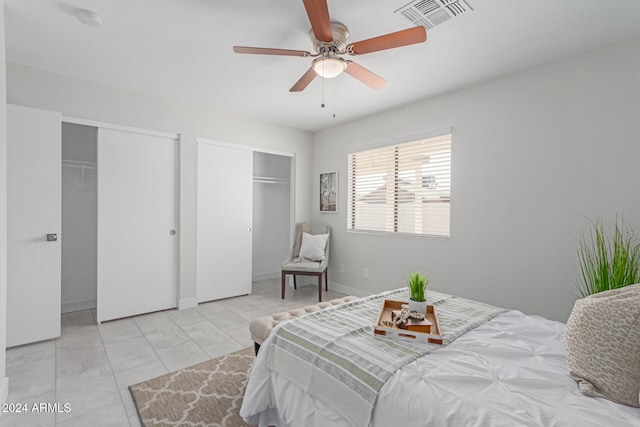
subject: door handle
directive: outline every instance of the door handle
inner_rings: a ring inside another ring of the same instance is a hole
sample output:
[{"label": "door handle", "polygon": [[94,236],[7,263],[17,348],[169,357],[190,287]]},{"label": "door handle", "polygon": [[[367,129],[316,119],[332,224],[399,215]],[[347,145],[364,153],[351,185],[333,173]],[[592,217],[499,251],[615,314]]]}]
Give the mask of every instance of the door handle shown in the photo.
[{"label": "door handle", "polygon": [[46,234],[46,241],[49,242],[54,242],[58,240],[57,234],[56,233]]},{"label": "door handle", "polygon": [[175,235],[176,233],[176,231],[174,230],[170,230],[169,233],[171,236]]}]

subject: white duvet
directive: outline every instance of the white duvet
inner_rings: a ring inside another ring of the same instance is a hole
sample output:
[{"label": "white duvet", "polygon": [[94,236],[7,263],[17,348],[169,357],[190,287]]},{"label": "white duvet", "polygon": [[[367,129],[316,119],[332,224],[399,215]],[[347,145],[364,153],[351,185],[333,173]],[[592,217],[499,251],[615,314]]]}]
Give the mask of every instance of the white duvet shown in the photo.
[{"label": "white duvet", "polygon": [[[369,427],[484,426],[604,426],[609,427],[640,426],[640,409],[617,404],[604,399],[588,397],[581,394],[576,383],[569,375],[562,341],[564,324],[535,316],[527,316],[515,310],[502,314],[460,337],[452,343],[425,356],[397,371],[381,389]],[[248,423],[260,426],[299,427],[349,426],[338,414],[320,400],[309,396],[268,368],[266,358],[270,338],[263,345],[253,368],[240,413]]]}]

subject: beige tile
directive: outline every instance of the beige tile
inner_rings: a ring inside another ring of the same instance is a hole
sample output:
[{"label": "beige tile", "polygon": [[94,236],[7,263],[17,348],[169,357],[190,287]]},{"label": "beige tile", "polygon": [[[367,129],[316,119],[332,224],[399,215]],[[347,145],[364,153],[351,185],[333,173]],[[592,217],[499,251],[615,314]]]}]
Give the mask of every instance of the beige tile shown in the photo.
[{"label": "beige tile", "polygon": [[227,334],[240,344],[242,345],[242,348],[247,348],[245,347],[253,346],[253,341],[251,338],[250,330],[246,327],[242,327],[235,329],[226,331]]},{"label": "beige tile", "polygon": [[247,301],[251,305],[257,308],[264,309],[268,306],[276,305],[286,301],[281,299],[280,287],[276,290],[274,290],[272,295],[266,294],[268,295],[252,294]]},{"label": "beige tile", "polygon": [[58,422],[56,426],[63,427],[120,427],[129,425],[129,420],[122,403],[120,402],[80,416],[71,418],[66,421]]},{"label": "beige tile", "polygon": [[[22,427],[26,426],[43,427],[51,427],[55,426],[55,412],[34,411],[34,403],[38,408],[41,403],[55,403],[55,393],[53,392],[33,398],[21,400],[20,403],[26,405],[26,408],[22,405],[19,413],[14,407],[14,411],[0,414],[0,426],[5,427]],[[16,403],[16,401],[11,400],[10,396],[6,403]],[[26,412],[22,411],[26,409]]]},{"label": "beige tile", "polygon": [[219,302],[212,302],[202,303],[193,309],[205,316],[221,313],[225,313],[229,311]]},{"label": "beige tile", "polygon": [[98,368],[88,369],[80,373],[76,373],[63,376],[57,378],[56,391],[57,401],[71,404],[71,411],[67,413],[58,413],[55,420],[60,423],[82,415],[88,414],[95,411],[117,403],[121,403],[120,395],[110,365]]},{"label": "beige tile", "polygon": [[172,322],[168,323],[163,323],[152,326],[142,327],[141,329],[149,342],[156,350],[176,345],[189,340],[188,336],[179,326]]},{"label": "beige tile", "polygon": [[6,374],[9,378],[9,390],[7,402],[21,402],[36,397],[52,393],[55,391],[56,378],[55,377],[55,357],[44,359],[7,368]]},{"label": "beige tile", "polygon": [[135,337],[141,336],[142,334],[141,330],[132,318],[126,318],[102,323],[98,328],[102,341],[106,344],[124,340]]},{"label": "beige tile", "polygon": [[84,310],[82,311],[73,312],[63,314],[61,320],[61,336],[56,339],[56,345],[59,346],[82,342],[89,340],[99,340],[100,336],[97,328],[97,324],[90,310]]},{"label": "beige tile", "polygon": [[168,316],[163,312],[156,312],[152,313],[138,316],[132,318],[139,327],[148,327],[158,325],[158,324],[171,322]]},{"label": "beige tile", "polygon": [[61,326],[63,330],[70,327],[77,327],[95,325],[96,323],[94,318],[92,315],[90,310],[84,310],[80,311],[61,314]]},{"label": "beige tile", "polygon": [[181,327],[185,332],[194,342],[203,347],[227,340],[230,338],[226,333],[209,321],[205,321]]},{"label": "beige tile", "polygon": [[78,373],[88,369],[97,368],[104,366],[109,366],[109,361],[104,346],[100,340],[90,340],[88,341],[71,343],[66,345],[58,346],[56,350],[56,376],[60,377],[66,375],[73,373]]},{"label": "beige tile", "polygon": [[6,368],[17,366],[36,361],[54,357],[55,353],[55,340],[48,340],[41,342],[14,347],[7,349],[6,354]]},{"label": "beige tile", "polygon": [[219,303],[232,312],[245,311],[253,309],[255,307],[249,303],[248,297],[237,297],[235,298],[231,298],[219,301]]},{"label": "beige tile", "polygon": [[61,336],[56,339],[56,345],[59,346],[66,345],[93,340],[101,340],[96,323],[92,325],[88,324],[88,325],[66,327],[62,329]]},{"label": "beige tile", "polygon": [[104,345],[114,372],[118,372],[158,360],[158,356],[145,337],[137,337]]},{"label": "beige tile", "polygon": [[236,329],[240,327],[248,327],[250,322],[235,314],[230,313],[222,316],[207,316],[208,319],[219,328],[224,331],[232,329]]},{"label": "beige tile", "polygon": [[142,425],[139,418],[137,414],[129,417],[129,421],[130,427],[142,427]]},{"label": "beige tile", "polygon": [[192,324],[200,322],[205,320],[204,316],[194,308],[188,308],[190,309],[178,310],[171,310],[166,312],[167,316],[175,323],[179,326],[183,326]]},{"label": "beige tile", "polygon": [[237,312],[236,314],[249,322],[261,317],[272,314],[274,312],[267,311],[260,309],[253,309],[248,311],[242,312]]},{"label": "beige tile", "polygon": [[196,344],[192,342],[185,343],[159,350],[158,351],[158,355],[168,370],[171,372],[203,362],[211,358]]},{"label": "beige tile", "polygon": [[204,347],[203,346],[203,350],[207,353],[210,358],[216,358],[224,355],[230,353],[241,350],[246,347],[237,341],[233,339],[228,339],[218,343]]}]

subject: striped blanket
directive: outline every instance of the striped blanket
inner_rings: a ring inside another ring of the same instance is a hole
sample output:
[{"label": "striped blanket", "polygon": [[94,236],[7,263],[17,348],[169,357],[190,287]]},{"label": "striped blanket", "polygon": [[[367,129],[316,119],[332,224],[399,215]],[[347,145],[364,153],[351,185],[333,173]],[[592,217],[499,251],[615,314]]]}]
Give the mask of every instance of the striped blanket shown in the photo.
[{"label": "striped blanket", "polygon": [[[441,347],[441,345],[392,340],[374,335],[373,327],[379,313],[383,299],[407,301],[409,296],[407,287],[368,297],[301,317],[281,325],[273,335],[267,358],[269,367],[313,396],[333,408],[353,426],[368,426],[380,389],[397,370],[416,359]],[[506,310],[485,304],[429,290],[426,303],[436,306],[444,345],[448,344],[463,334]]]}]

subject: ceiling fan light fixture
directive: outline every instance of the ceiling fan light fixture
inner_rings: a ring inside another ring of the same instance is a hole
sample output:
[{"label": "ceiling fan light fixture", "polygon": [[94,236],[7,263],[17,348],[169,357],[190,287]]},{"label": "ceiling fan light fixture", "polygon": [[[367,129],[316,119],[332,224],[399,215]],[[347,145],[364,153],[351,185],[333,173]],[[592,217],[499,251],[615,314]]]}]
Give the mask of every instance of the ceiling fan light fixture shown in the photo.
[{"label": "ceiling fan light fixture", "polygon": [[339,57],[331,56],[333,57],[324,57],[316,58],[313,62],[312,66],[315,72],[319,75],[325,78],[334,78],[336,77],[346,70],[348,64],[345,60]]}]

